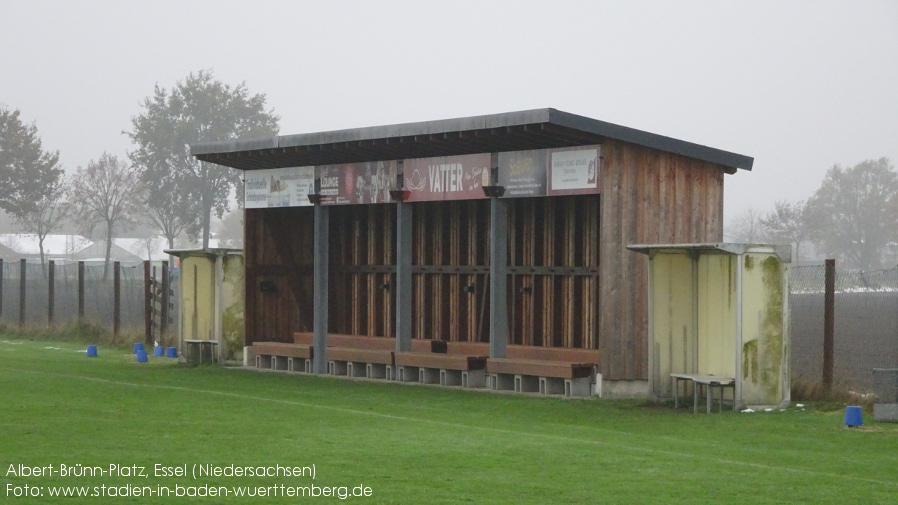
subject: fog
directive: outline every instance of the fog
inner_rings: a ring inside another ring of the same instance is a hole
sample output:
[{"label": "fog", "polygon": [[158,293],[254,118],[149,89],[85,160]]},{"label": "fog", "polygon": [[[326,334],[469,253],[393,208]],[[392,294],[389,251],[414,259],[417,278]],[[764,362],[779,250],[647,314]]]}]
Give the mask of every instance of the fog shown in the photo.
[{"label": "fog", "polygon": [[193,71],[211,68],[219,79],[234,85],[244,81],[252,93],[266,93],[269,107],[281,116],[281,134],[288,134],[447,118],[549,107],[755,157],[754,170],[726,177],[725,220],[750,208],[767,210],[779,199],[795,200],[810,197],[832,164],[853,165],[863,160],[885,156],[898,161],[898,2],[711,2],[495,1],[491,2],[351,1],[308,2],[288,1],[161,1],[143,2],[99,1],[55,2],[0,0],[0,103],[21,110],[23,120],[36,123],[46,149],[59,149],[61,162],[69,172],[108,151],[122,157],[132,147],[124,132],[155,84],[169,88]]}]

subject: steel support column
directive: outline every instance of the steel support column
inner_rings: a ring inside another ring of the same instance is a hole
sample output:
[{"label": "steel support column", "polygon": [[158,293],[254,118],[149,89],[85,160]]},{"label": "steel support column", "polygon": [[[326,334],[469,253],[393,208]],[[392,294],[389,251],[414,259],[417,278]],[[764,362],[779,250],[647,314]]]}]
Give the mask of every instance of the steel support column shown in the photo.
[{"label": "steel support column", "polygon": [[326,374],[328,366],[327,355],[328,311],[328,284],[329,226],[329,208],[317,202],[314,207],[314,235],[313,258],[313,287],[314,291],[313,304],[313,374]]},{"label": "steel support column", "polygon": [[412,308],[413,304],[412,295],[412,204],[401,201],[397,203],[396,281],[394,302],[396,306],[396,352],[406,352],[411,350],[412,318]]},{"label": "steel support column", "polygon": [[507,202],[493,195],[490,199],[490,279],[489,283],[490,299],[489,327],[490,333],[490,357],[497,358],[504,358],[506,354],[506,347],[508,335],[507,294],[507,265],[508,219]]}]

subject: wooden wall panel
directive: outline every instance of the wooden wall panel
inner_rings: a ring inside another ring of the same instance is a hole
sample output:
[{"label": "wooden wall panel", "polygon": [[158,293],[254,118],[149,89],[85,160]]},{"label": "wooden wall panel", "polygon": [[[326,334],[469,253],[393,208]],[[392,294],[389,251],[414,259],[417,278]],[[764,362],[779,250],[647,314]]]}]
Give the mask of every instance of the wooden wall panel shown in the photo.
[{"label": "wooden wall panel", "polygon": [[600,265],[601,270],[599,340],[601,368],[604,378],[612,380],[647,380],[648,351],[647,347],[647,260],[645,256],[627,250],[626,245],[638,243],[677,243],[718,242],[722,240],[723,169],[716,165],[620,142],[607,142],[603,147],[601,214]]},{"label": "wooden wall panel", "polygon": [[[311,331],[312,319],[312,244],[313,208],[282,208],[278,209],[245,209],[244,251],[246,274],[245,295],[246,299],[245,336],[246,346],[261,340],[291,342],[294,331]],[[263,285],[270,289],[262,290]]]}]

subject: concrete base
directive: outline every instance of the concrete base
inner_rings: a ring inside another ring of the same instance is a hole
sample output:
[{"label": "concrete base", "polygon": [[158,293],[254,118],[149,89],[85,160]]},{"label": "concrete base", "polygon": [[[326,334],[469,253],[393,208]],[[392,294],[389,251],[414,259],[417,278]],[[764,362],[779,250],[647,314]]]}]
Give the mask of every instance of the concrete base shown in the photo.
[{"label": "concrete base", "polygon": [[560,395],[565,393],[565,387],[564,380],[560,378],[546,377],[541,377],[539,380],[539,393],[543,395],[552,395],[556,394]]},{"label": "concrete base", "polygon": [[257,355],[255,358],[255,364],[256,368],[272,369],[272,357],[267,355]]},{"label": "concrete base", "polygon": [[256,357],[252,346],[244,346],[243,353],[243,367],[249,367],[251,363],[256,363]]},{"label": "concrete base", "polygon": [[387,370],[390,365],[378,364],[373,364],[369,363],[366,367],[366,374],[367,378],[376,379],[383,379],[387,378]]},{"label": "concrete base", "polygon": [[649,382],[645,380],[618,381],[604,380],[601,383],[601,396],[609,398],[622,399],[644,399],[649,398],[650,392]]},{"label": "concrete base", "polygon": [[385,379],[389,381],[398,380],[397,369],[393,365],[385,365]]},{"label": "concrete base", "polygon": [[420,382],[419,375],[419,371],[418,367],[404,366],[398,366],[398,374],[396,380],[403,382]]},{"label": "concrete base", "polygon": [[271,356],[271,366],[272,370],[288,370],[289,366],[287,357],[281,356]]},{"label": "concrete base", "polygon": [[876,403],[873,410],[874,414],[874,421],[879,422],[898,422],[898,403]]},{"label": "concrete base", "polygon": [[451,370],[441,369],[439,373],[440,373],[440,384],[444,386],[460,386],[462,383],[462,375],[461,371],[457,370]]},{"label": "concrete base", "polygon": [[470,370],[461,372],[461,383],[462,387],[471,388],[482,388],[486,386],[486,375],[485,370]]},{"label": "concrete base", "polygon": [[352,377],[367,377],[367,368],[365,363],[347,362],[346,366],[347,368],[347,376]]},{"label": "concrete base", "polygon": [[514,380],[515,392],[539,392],[539,377],[524,375],[515,375]]},{"label": "concrete base", "polygon": [[287,369],[292,372],[311,373],[311,359],[292,357],[287,358],[288,365]]},{"label": "concrete base", "polygon": [[423,368],[419,368],[419,382],[423,384],[440,384],[440,369]]},{"label": "concrete base", "polygon": [[586,377],[582,378],[572,379],[565,379],[564,382],[565,396],[570,397],[587,397],[591,396],[592,390],[590,379]]},{"label": "concrete base", "polygon": [[489,389],[494,390],[498,390],[515,391],[515,386],[514,375],[504,374],[490,374],[488,379],[489,381]]},{"label": "concrete base", "polygon": [[338,361],[329,361],[328,368],[328,373],[331,375],[346,376],[348,371],[346,362]]}]

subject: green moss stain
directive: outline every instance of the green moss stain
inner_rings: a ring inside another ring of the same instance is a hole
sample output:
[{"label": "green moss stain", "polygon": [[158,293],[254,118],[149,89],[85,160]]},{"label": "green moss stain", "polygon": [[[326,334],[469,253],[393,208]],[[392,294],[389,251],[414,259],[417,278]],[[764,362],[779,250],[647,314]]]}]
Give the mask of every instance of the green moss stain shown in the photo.
[{"label": "green moss stain", "polygon": [[747,380],[753,382],[758,382],[758,376],[759,367],[758,358],[758,341],[755,339],[744,343],[742,351],[742,366],[743,380]]},{"label": "green moss stain", "polygon": [[226,354],[227,359],[231,359],[241,355],[244,342],[244,316],[242,304],[235,304],[230,306],[224,311],[222,319],[222,331]]},{"label": "green moss stain", "polygon": [[754,265],[754,258],[750,255],[746,254],[744,260],[744,268],[749,271],[753,269]]},{"label": "green moss stain", "polygon": [[764,360],[765,366],[761,385],[766,388],[772,399],[776,397],[780,388],[779,379],[781,375],[783,348],[783,319],[784,311],[783,288],[783,273],[780,261],[774,256],[769,256],[762,262],[764,294],[766,298],[762,332],[765,340],[764,351]]}]

